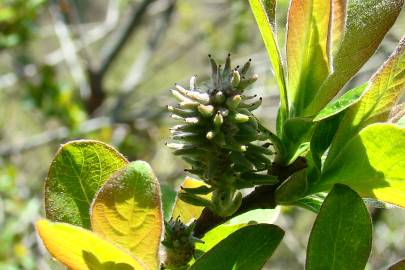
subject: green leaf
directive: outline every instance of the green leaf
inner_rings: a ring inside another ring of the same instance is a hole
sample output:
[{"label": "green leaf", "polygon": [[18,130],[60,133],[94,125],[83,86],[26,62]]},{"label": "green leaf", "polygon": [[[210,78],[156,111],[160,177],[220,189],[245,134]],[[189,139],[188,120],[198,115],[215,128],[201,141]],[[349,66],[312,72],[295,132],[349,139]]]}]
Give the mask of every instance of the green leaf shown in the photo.
[{"label": "green leaf", "polygon": [[354,191],[347,187],[342,185],[336,185],[328,195],[325,200],[321,208],[311,232],[307,249],[306,270],[340,269],[361,270],[365,268],[371,250],[372,234],[372,226],[370,217],[368,211],[361,198]]},{"label": "green leaf", "polygon": [[207,252],[215,246],[221,241],[227,237],[231,234],[244,227],[248,225],[244,223],[240,223],[242,224],[225,225],[221,225],[217,227],[216,227],[205,234],[203,238],[201,240],[205,243],[196,243],[196,249],[200,251]]},{"label": "green leaf", "polygon": [[326,168],[334,160],[336,156],[350,138],[357,134],[363,127],[376,122],[383,122],[387,120],[391,110],[395,105],[405,89],[405,37],[403,37],[395,52],[390,56],[388,60],[376,73],[371,79],[360,101],[348,109],[340,123],[338,130],[335,136],[328,154],[328,157],[325,163]]},{"label": "green leaf", "polygon": [[392,124],[373,124],[363,129],[360,133],[350,140],[331,164],[328,169],[323,172],[321,178],[313,188],[311,192],[324,191],[329,189],[336,183],[348,185],[363,197],[381,200],[398,206],[405,207],[405,147],[404,143],[405,139],[405,129]]},{"label": "green leaf", "polygon": [[310,104],[306,109],[304,115],[307,116],[312,116],[317,114],[339,91],[348,81],[351,77],[357,73],[360,69],[373,54],[379,45],[384,36],[394,23],[400,12],[404,1],[400,0],[385,1],[379,0],[347,0],[347,14],[345,31],[339,47],[333,59],[333,71],[324,82]]},{"label": "green leaf", "polygon": [[284,232],[278,226],[267,224],[258,224],[244,227],[233,233],[219,243],[195,262],[188,270],[205,270],[209,269],[224,270],[252,270],[261,269],[268,259],[272,254],[284,236]]},{"label": "green leaf", "polygon": [[341,112],[359,101],[362,94],[366,88],[367,87],[367,83],[366,83],[359,86],[348,91],[340,97],[337,99],[331,102],[319,112],[317,116],[312,120],[314,121],[320,121],[335,115]]},{"label": "green leaf", "polygon": [[92,232],[79,227],[64,223],[55,223],[45,220],[41,220],[36,223],[37,231],[45,246],[52,256],[72,270],[135,270],[146,270],[147,268],[136,258],[117,246]]},{"label": "green leaf", "polygon": [[279,49],[277,44],[276,31],[274,23],[275,21],[275,14],[276,0],[249,0],[250,6],[257,23],[259,29],[262,36],[268,55],[273,67],[273,71],[277,81],[280,93],[281,100],[281,104],[279,113],[283,121],[288,118],[288,99],[286,90],[286,86],[284,76],[284,71],[280,54]]},{"label": "green leaf", "polygon": [[47,179],[45,185],[45,206],[46,216],[49,220],[69,223],[86,228],[90,228],[90,218],[89,213],[90,205],[97,191],[112,174],[125,166],[128,162],[121,154],[111,147],[101,142],[90,140],[78,140],[67,143],[61,146],[56,155],[50,167]]},{"label": "green leaf", "polygon": [[305,196],[307,189],[308,184],[307,179],[307,169],[302,169],[289,177],[276,189],[275,194],[275,199],[278,204],[287,204],[295,201]]},{"label": "green leaf", "polygon": [[[311,118],[296,117],[298,118],[291,118],[286,121],[285,122],[283,130],[283,134],[282,141],[286,146],[288,155],[287,160],[289,162],[294,160],[293,158],[297,156],[296,153],[300,148],[301,145],[308,142],[311,134],[312,128],[314,124]],[[306,149],[300,151],[304,153]]]},{"label": "green leaf", "polygon": [[275,209],[258,209],[252,210],[232,218],[226,223],[231,225],[238,224],[259,223],[266,223],[270,224],[276,222],[274,221],[278,218],[280,211],[280,207],[276,207]]},{"label": "green leaf", "polygon": [[321,172],[321,168],[322,164],[321,157],[329,147],[334,137],[340,121],[341,117],[339,114],[323,120],[319,122],[315,128],[310,142],[311,156],[313,163],[319,174]]},{"label": "green leaf", "polygon": [[288,94],[292,104],[292,115],[297,116],[301,116],[304,109],[312,100],[320,86],[329,73],[328,44],[329,26],[329,22],[331,7],[331,2],[323,0],[308,0],[304,1],[298,0],[292,0],[290,4],[287,26],[287,36],[286,49],[288,73]]},{"label": "green leaf", "polygon": [[172,213],[173,209],[176,199],[177,193],[173,188],[168,185],[162,184],[164,185],[161,185],[162,205],[162,206],[164,217],[165,220],[169,220],[172,216]]},{"label": "green leaf", "polygon": [[319,213],[321,206],[325,198],[325,197],[322,192],[317,194],[310,195],[306,197],[305,197],[294,202],[290,205],[293,205],[304,208],[313,212],[317,214],[318,213]]},{"label": "green leaf", "polygon": [[149,164],[143,161],[136,161],[130,163],[124,168],[113,175],[103,186],[97,194],[93,202],[91,209],[91,223],[93,231],[114,242],[125,248],[142,260],[149,269],[158,269],[159,265],[159,261],[158,254],[163,224],[161,207],[159,183]]}]

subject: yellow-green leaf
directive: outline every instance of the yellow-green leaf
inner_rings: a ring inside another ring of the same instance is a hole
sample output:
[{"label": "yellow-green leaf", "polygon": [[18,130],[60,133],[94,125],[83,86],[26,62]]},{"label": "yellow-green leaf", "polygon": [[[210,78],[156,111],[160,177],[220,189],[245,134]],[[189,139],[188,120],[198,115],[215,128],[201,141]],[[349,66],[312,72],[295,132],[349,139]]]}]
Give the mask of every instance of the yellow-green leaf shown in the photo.
[{"label": "yellow-green leaf", "polygon": [[276,78],[278,85],[280,93],[281,101],[280,114],[283,120],[288,118],[288,100],[284,76],[284,71],[280,54],[279,49],[277,44],[276,31],[274,23],[275,19],[275,12],[276,0],[249,0],[250,6],[257,23],[259,29],[266,48],[270,60],[273,67],[274,74]]},{"label": "yellow-green leaf", "polygon": [[336,183],[344,184],[350,187],[363,197],[373,198],[393,204],[398,206],[405,207],[405,129],[392,124],[382,124],[381,123],[371,125],[365,128],[357,135],[351,139],[333,161],[328,169],[324,171],[319,182],[317,182],[312,193],[328,190]]},{"label": "yellow-green leaf", "polygon": [[79,227],[64,223],[55,223],[45,220],[41,220],[36,223],[36,229],[44,244],[52,256],[72,270],[146,270],[147,268],[137,259],[115,245],[92,232]]},{"label": "yellow-green leaf", "polygon": [[360,69],[373,54],[378,47],[386,33],[394,23],[400,12],[404,2],[403,0],[392,0],[388,1],[376,0],[347,0],[347,12],[345,30],[339,48],[333,58],[332,72],[324,82],[311,102],[306,109],[304,115],[307,116],[315,116],[339,91]]},{"label": "yellow-green leaf", "polygon": [[298,0],[292,0],[290,6],[288,17],[287,42],[286,46],[287,56],[288,78],[288,91],[289,97],[292,102],[294,116],[300,116],[302,111],[312,100],[323,81],[329,74],[328,45],[329,23],[331,7],[331,2],[323,0],[308,0],[304,1]]},{"label": "yellow-green leaf", "polygon": [[206,233],[202,239],[204,243],[196,243],[196,249],[206,252],[208,251],[220,242],[231,234],[240,229],[248,225],[249,224],[245,224],[241,223],[243,224],[225,225],[221,225],[213,229]]},{"label": "yellow-green leaf", "polygon": [[116,243],[124,247],[134,255],[141,259],[149,269],[158,269],[159,264],[158,253],[163,223],[162,218],[159,184],[149,164],[143,161],[136,161],[131,163],[126,167],[112,176],[99,191],[92,205],[91,218],[92,229],[96,232]]},{"label": "yellow-green leaf", "polygon": [[335,158],[347,141],[360,131],[364,127],[372,123],[386,121],[390,114],[391,110],[395,105],[405,89],[405,37],[403,37],[394,53],[389,58],[385,64],[376,72],[370,80],[367,87],[359,101],[351,107],[348,110],[341,121],[339,127],[331,145],[327,159],[325,164],[326,168]]},{"label": "yellow-green leaf", "polygon": [[78,140],[67,143],[61,146],[51,164],[45,186],[45,205],[46,217],[53,221],[64,222],[79,226],[86,228],[90,228],[90,218],[89,213],[90,205],[97,191],[112,174],[125,166],[128,162],[122,155],[113,148],[101,142],[90,140]]},{"label": "yellow-green leaf", "polygon": [[[184,202],[178,198],[177,197],[175,205],[173,210],[172,217],[176,218],[179,217],[183,223],[187,223],[191,221],[193,219],[197,219],[200,215],[204,208],[205,207],[192,205],[185,202]],[[186,188],[195,188],[200,187],[205,185],[204,182],[194,179],[190,177],[186,177],[182,184],[181,183],[181,187]],[[201,195],[201,197],[208,199],[210,199],[211,195],[212,194],[207,194],[209,195]]]}]

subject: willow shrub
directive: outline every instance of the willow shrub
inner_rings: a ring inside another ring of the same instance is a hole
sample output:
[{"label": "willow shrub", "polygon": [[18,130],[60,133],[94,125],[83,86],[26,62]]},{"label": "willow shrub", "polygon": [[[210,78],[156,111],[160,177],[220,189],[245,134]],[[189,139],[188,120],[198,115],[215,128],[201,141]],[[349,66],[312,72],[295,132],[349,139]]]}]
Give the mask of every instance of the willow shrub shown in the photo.
[{"label": "willow shrub", "polygon": [[176,84],[172,93],[179,103],[167,108],[180,123],[171,129],[172,136],[168,146],[191,166],[186,170],[197,179],[188,177],[184,180],[172,211],[166,214],[169,218],[164,222],[160,186],[150,166],[144,161],[130,162],[113,148],[101,142],[86,140],[73,141],[62,145],[51,165],[45,187],[45,201],[46,219],[37,222],[37,230],[50,254],[70,269],[228,269],[261,269],[282,240],[285,231],[269,222],[272,209],[279,205],[302,207],[318,214],[310,235],[307,251],[306,269],[364,269],[370,254],[372,238],[372,224],[365,202],[380,206],[389,205],[405,207],[405,109],[404,104],[396,105],[405,87],[405,37],[400,41],[398,47],[369,80],[341,96],[336,95],[373,54],[399,14],[403,4],[403,0],[347,0],[327,1],[323,0],[291,1],[288,16],[285,64],[281,58],[276,36],[274,0],[249,0],[270,59],[280,92],[280,101],[276,131],[271,131],[255,117],[254,110],[261,106],[261,100],[246,90],[258,77],[249,73],[250,60],[242,67],[232,67],[229,55],[221,66],[210,56],[211,83],[199,88],[194,75],[186,88]]}]

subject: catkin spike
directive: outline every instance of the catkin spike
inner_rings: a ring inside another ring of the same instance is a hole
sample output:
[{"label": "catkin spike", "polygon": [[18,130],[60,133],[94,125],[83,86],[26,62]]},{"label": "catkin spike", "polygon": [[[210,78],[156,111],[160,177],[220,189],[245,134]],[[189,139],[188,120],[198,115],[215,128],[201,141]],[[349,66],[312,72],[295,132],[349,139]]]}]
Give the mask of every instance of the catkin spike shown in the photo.
[{"label": "catkin spike", "polygon": [[[174,154],[179,156],[192,167],[184,171],[194,174],[211,186],[212,192],[211,199],[203,202],[195,196],[186,192],[182,196],[191,203],[208,206],[212,211],[221,216],[229,216],[239,208],[242,196],[238,189],[252,187],[258,182],[269,183],[273,180],[264,179],[260,173],[271,167],[272,149],[256,145],[259,140],[268,141],[268,138],[258,131],[258,123],[251,111],[259,107],[262,101],[254,96],[241,95],[245,88],[257,79],[257,74],[250,77],[246,75],[250,66],[250,60],[240,71],[238,66],[232,69],[230,56],[228,55],[224,66],[218,65],[209,55],[212,72],[212,82],[205,91],[197,90],[196,81],[196,76],[191,77],[189,90],[177,84],[172,92],[175,97],[180,101],[178,106],[168,106],[168,110],[173,114],[171,116],[184,122],[170,129],[174,143],[167,145],[174,149]],[[246,173],[259,174],[254,181],[245,180]]]}]

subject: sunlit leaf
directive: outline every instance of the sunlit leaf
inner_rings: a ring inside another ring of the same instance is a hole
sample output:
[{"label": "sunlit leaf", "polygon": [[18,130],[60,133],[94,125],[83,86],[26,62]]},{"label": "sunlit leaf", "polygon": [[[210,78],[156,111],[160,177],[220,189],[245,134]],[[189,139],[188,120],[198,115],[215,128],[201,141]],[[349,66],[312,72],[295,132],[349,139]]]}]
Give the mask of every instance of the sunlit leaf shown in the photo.
[{"label": "sunlit leaf", "polygon": [[126,167],[115,174],[105,183],[98,193],[92,205],[91,216],[91,224],[93,230],[130,251],[134,255],[141,259],[149,269],[158,269],[159,264],[158,253],[163,224],[161,208],[159,184],[149,164],[143,161],[130,162]]},{"label": "sunlit leaf", "polygon": [[377,122],[382,122],[387,120],[393,107],[401,96],[405,89],[405,36],[401,41],[395,52],[391,55],[387,62],[373,75],[360,101],[348,109],[340,123],[338,130],[331,145],[325,166],[327,167],[335,158],[347,141],[360,131],[364,127],[369,124]]},{"label": "sunlit leaf", "polygon": [[[176,200],[172,215],[175,218],[180,217],[183,223],[187,223],[191,221],[193,219],[197,219],[200,215],[204,208],[205,207],[192,205],[185,202],[184,202],[178,198]],[[181,187],[186,188],[195,188],[203,186],[205,186],[204,182],[194,179],[190,177],[186,177],[184,181],[181,185]],[[209,199],[211,195],[209,194],[207,195],[199,195],[202,197]]]},{"label": "sunlit leaf", "polygon": [[328,45],[329,23],[331,7],[331,2],[323,0],[308,0],[304,1],[298,0],[292,0],[290,6],[288,17],[287,42],[286,46],[287,56],[288,78],[288,94],[291,100],[293,108],[293,115],[300,116],[303,110],[312,100],[323,81],[329,74]]},{"label": "sunlit leaf", "polygon": [[280,207],[276,207],[275,209],[258,209],[252,210],[232,218],[226,223],[232,225],[238,224],[257,223],[266,223],[270,224],[275,222],[278,217],[280,213]]},{"label": "sunlit leaf", "polygon": [[288,99],[286,91],[286,86],[284,78],[284,71],[280,54],[277,42],[275,25],[273,24],[275,20],[275,12],[276,0],[249,0],[250,6],[261,34],[263,40],[270,60],[273,67],[273,71],[277,81],[280,93],[281,100],[280,115],[283,120],[287,118],[288,112]]},{"label": "sunlit leaf", "polygon": [[206,233],[202,239],[205,243],[196,243],[196,249],[205,252],[209,251],[212,248],[225,238],[236,231],[246,226],[248,224],[242,223],[240,224],[226,225],[222,225],[218,226]]},{"label": "sunlit leaf", "polygon": [[147,268],[137,259],[115,245],[92,232],[79,227],[64,223],[55,223],[45,220],[41,220],[36,223],[36,228],[45,246],[52,256],[72,270],[109,270],[113,269],[118,270],[146,270]]},{"label": "sunlit leaf", "polygon": [[366,88],[367,87],[367,83],[352,89],[348,91],[340,97],[337,99],[331,102],[323,108],[313,120],[314,121],[320,121],[335,115],[341,112],[354,104],[359,101],[362,94]]},{"label": "sunlit leaf", "polygon": [[327,190],[332,187],[334,183],[342,183],[352,188],[363,197],[381,200],[398,206],[405,207],[405,147],[404,143],[405,139],[405,129],[392,124],[373,124],[363,129],[360,133],[350,140],[331,164],[327,170],[323,172],[320,180],[313,186],[313,191],[320,191]]},{"label": "sunlit leaf", "polygon": [[70,142],[61,146],[56,155],[50,167],[48,176],[45,185],[45,204],[46,216],[49,220],[69,223],[86,228],[90,228],[90,218],[89,213],[90,205],[97,191],[112,174],[126,165],[128,161],[119,153],[111,147],[101,142],[89,140],[79,140]]},{"label": "sunlit leaf", "polygon": [[338,269],[364,270],[371,250],[372,234],[372,228],[371,219],[367,209],[361,198],[354,191],[347,187],[342,185],[336,185],[328,195],[325,200],[321,208],[311,232],[307,249],[306,270]]},{"label": "sunlit leaf", "polygon": [[347,16],[345,30],[340,46],[333,59],[333,67],[332,72],[324,82],[315,97],[305,111],[305,116],[315,116],[338,92],[348,81],[352,76],[356,74],[365,63],[374,53],[386,33],[391,27],[400,13],[404,0],[381,1],[373,0],[347,0]]},{"label": "sunlit leaf", "polygon": [[258,224],[244,227],[231,234],[211,249],[195,262],[188,270],[205,270],[209,269],[222,270],[260,270],[277,247],[283,237],[284,233],[280,228],[274,225],[266,224]]},{"label": "sunlit leaf", "polygon": [[344,32],[345,27],[346,11],[346,4],[347,0],[332,0],[332,11],[330,35],[331,35],[331,45],[332,55],[335,55],[340,46],[340,43],[342,39]]}]

